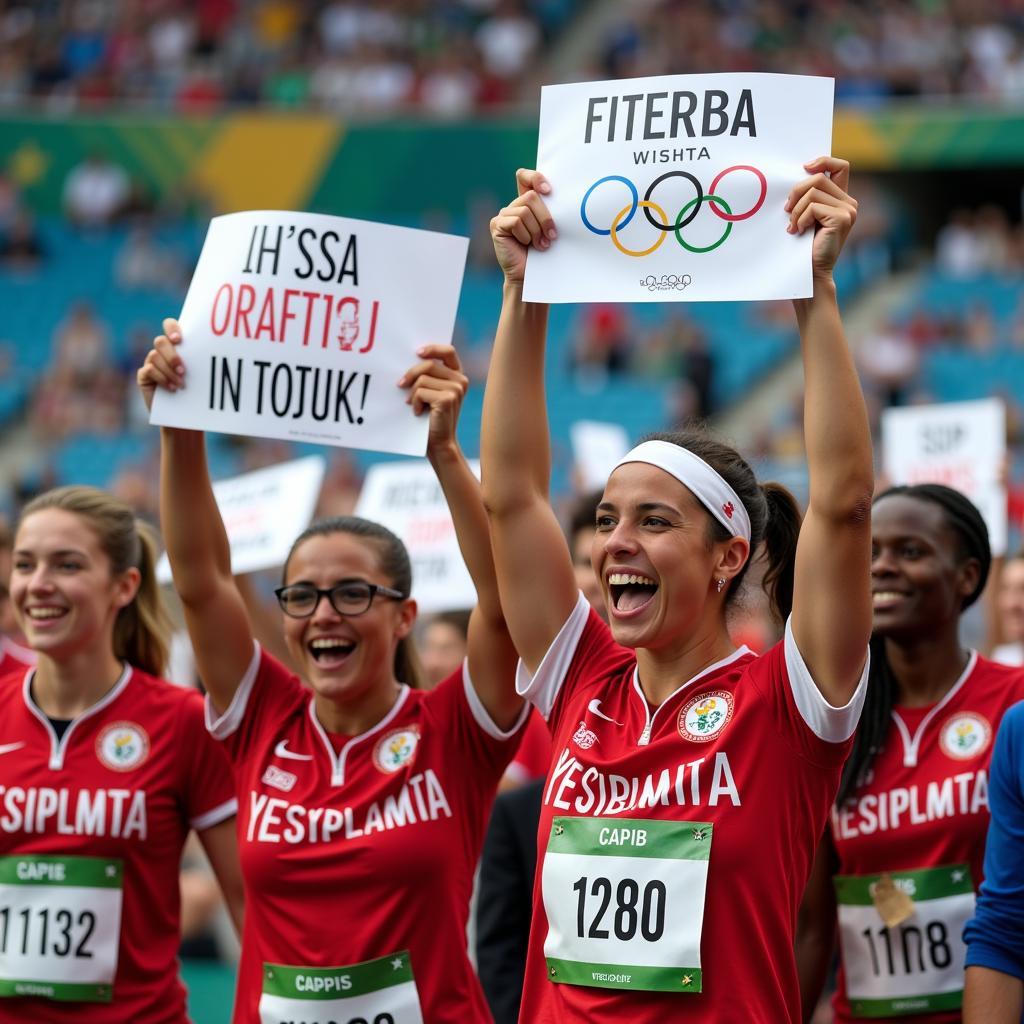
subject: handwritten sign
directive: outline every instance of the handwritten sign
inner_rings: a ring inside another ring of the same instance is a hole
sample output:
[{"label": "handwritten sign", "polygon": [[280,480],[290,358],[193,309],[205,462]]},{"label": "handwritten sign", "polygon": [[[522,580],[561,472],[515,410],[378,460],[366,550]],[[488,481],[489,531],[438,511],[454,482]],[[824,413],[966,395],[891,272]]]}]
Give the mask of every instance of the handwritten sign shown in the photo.
[{"label": "handwritten sign", "polygon": [[[368,471],[355,509],[356,514],[386,526],[405,542],[412,562],[413,580],[412,596],[417,600],[420,611],[429,613],[472,608],[477,602],[475,589],[461,556],[450,512],[441,487],[430,464],[425,461],[401,461],[373,465]],[[474,473],[479,476],[479,463],[470,462]]]},{"label": "handwritten sign", "polygon": [[180,317],[187,374],[185,389],[173,394],[160,390],[154,398],[151,421],[156,424],[416,455],[426,452],[427,419],[415,417],[395,382],[416,359],[415,351],[421,344],[451,340],[468,242],[465,238],[342,218],[287,212],[246,212],[213,219]]},{"label": "handwritten sign", "polygon": [[[215,482],[212,489],[227,532],[231,551],[232,572],[240,574],[282,566],[294,540],[311,522],[322,485],[326,464],[323,456],[313,455]],[[157,565],[157,578],[162,583],[171,583],[170,565],[165,555]]]},{"label": "handwritten sign", "polygon": [[656,77],[550,86],[542,88],[537,165],[553,188],[545,198],[559,234],[547,252],[531,248],[527,261],[523,298],[538,302],[762,300],[811,296],[811,232],[790,236],[784,204],[791,187],[807,176],[803,164],[830,151],[834,84],[829,78],[746,73]]},{"label": "handwritten sign", "polygon": [[1005,554],[1007,544],[1007,494],[1002,478],[1006,451],[1006,416],[1004,403],[998,399],[940,404],[887,409],[881,414],[883,469],[892,484],[941,483],[960,491],[973,501],[986,520],[993,555]]}]

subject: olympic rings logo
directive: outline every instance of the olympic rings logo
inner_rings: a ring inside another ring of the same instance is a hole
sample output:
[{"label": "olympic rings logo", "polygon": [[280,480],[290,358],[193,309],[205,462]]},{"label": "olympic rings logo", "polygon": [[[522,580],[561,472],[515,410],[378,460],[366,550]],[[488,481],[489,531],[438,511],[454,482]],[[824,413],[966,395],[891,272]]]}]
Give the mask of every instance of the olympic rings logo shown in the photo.
[{"label": "olympic rings logo", "polygon": [[[699,180],[687,171],[675,170],[664,173],[650,184],[641,201],[637,187],[630,179],[620,175],[608,175],[593,183],[584,194],[580,208],[580,215],[584,225],[595,234],[610,237],[616,248],[625,255],[638,258],[650,255],[661,246],[669,234],[673,234],[679,245],[690,253],[703,254],[719,248],[729,237],[734,223],[748,219],[758,212],[766,199],[767,183],[765,176],[759,169],[749,165],[734,165],[719,172],[713,180],[710,189],[705,193]],[[609,182],[620,182],[628,188],[631,195],[631,203],[623,207],[614,217],[609,228],[601,228],[594,225],[587,215],[587,205],[595,190]],[[731,205],[715,191],[726,176],[739,171],[751,172],[759,182],[759,195],[751,207],[742,213],[734,213]],[[683,178],[694,187],[696,195],[681,208],[674,220],[670,221],[664,209],[651,198],[659,185],[671,178]],[[706,246],[696,246],[682,237],[682,230],[692,223],[705,203],[715,216],[725,223],[725,229],[717,240]],[[645,249],[636,250],[626,247],[619,238],[619,232],[632,221],[638,209],[642,209],[646,220],[659,233],[654,244]]]}]

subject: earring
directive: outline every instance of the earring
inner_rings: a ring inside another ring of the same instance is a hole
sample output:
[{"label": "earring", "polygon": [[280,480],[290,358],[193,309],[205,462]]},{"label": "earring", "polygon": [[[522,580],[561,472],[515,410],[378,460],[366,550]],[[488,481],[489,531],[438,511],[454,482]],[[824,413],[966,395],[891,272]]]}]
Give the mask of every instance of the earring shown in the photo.
[{"label": "earring", "polygon": [[716,588],[718,593],[721,593],[725,586],[727,581],[725,578],[720,577],[716,581]]}]

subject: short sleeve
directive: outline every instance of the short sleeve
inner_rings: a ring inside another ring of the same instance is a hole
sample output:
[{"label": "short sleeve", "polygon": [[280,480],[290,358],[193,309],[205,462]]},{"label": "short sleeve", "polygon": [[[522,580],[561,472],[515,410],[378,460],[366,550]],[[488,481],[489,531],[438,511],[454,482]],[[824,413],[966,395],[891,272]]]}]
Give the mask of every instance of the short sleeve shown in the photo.
[{"label": "short sleeve", "polygon": [[183,800],[185,815],[191,827],[201,832],[235,816],[237,812],[237,804],[232,766],[223,747],[205,729],[203,701],[196,691],[185,692],[180,720],[181,732],[179,739],[180,763],[185,766],[186,775],[183,781]]},{"label": "short sleeve", "polygon": [[580,593],[578,602],[531,677],[521,660],[517,668],[516,691],[534,706],[554,730],[559,710],[567,697],[579,683],[612,669],[620,668],[634,660],[632,653],[616,644],[607,625]]},{"label": "short sleeve", "polygon": [[205,716],[206,728],[214,739],[222,741],[231,756],[237,760],[269,725],[278,726],[286,716],[303,706],[308,700],[308,694],[299,679],[271,655],[254,643],[253,656],[228,708],[218,716],[208,694],[205,703]]},{"label": "short sleeve", "polygon": [[984,877],[980,890],[975,917],[965,926],[964,939],[968,947],[966,966],[982,966],[1024,980],[1024,704],[1017,704],[1004,715],[995,743],[990,768],[989,799],[991,816],[985,850]]},{"label": "short sleeve", "polygon": [[869,666],[865,649],[865,664],[855,692],[848,703],[840,708],[830,705],[817,686],[793,636],[791,622],[787,621],[784,639],[751,665],[750,678],[770,707],[772,715],[780,732],[796,752],[813,763],[832,768],[845,761],[859,720],[866,692]]},{"label": "short sleeve", "polygon": [[494,723],[475,691],[469,673],[468,664],[464,661],[462,667],[442,682],[424,697],[427,710],[443,733],[452,749],[459,752],[459,762],[481,773],[488,785],[497,782],[516,753],[530,709],[527,704],[510,730],[502,731]]}]

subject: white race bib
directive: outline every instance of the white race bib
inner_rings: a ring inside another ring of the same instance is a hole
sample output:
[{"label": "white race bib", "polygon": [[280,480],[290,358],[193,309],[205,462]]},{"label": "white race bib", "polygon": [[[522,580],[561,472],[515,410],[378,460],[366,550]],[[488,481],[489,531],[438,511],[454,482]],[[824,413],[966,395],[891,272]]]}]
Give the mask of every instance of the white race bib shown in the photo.
[{"label": "white race bib", "polygon": [[848,998],[854,1016],[868,1018],[918,1014],[957,1009],[962,1005],[966,948],[961,938],[964,925],[974,915],[975,895],[969,866],[962,864],[938,868],[890,873],[894,884],[914,900],[915,912],[907,921],[891,928],[886,927],[872,901],[872,888],[881,875],[835,877],[841,946]]},{"label": "white race bib", "polygon": [[423,1018],[412,970],[410,953],[403,951],[371,961],[345,967],[319,968],[263,964],[263,991],[259,1007],[261,1024],[291,1024],[300,1020],[305,1024],[423,1024]]},{"label": "white race bib", "polygon": [[0,997],[29,996],[80,1002],[110,1002],[113,997],[113,983],[117,968],[122,904],[123,868],[121,860],[71,856],[24,855],[0,857]]},{"label": "white race bib", "polygon": [[702,991],[700,949],[709,860],[713,827],[704,822],[669,822],[639,819],[555,817],[543,865],[542,893],[549,926],[544,948],[550,982],[607,988],[694,993]]}]

